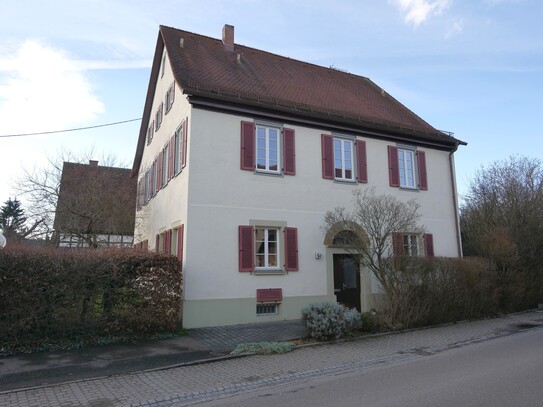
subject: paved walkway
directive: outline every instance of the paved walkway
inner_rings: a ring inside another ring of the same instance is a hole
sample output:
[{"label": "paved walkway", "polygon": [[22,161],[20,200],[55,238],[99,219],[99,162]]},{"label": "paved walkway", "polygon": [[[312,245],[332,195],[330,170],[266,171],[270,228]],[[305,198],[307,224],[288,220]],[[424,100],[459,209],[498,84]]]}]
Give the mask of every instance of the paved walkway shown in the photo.
[{"label": "paved walkway", "polygon": [[371,366],[420,357],[476,342],[511,334],[521,330],[543,327],[543,313],[534,311],[493,319],[455,324],[389,335],[373,336],[353,341],[334,343],[317,346],[303,347],[285,355],[257,356],[222,360],[209,363],[106,377],[23,390],[0,392],[0,407],[15,406],[90,406],[95,407],[118,406],[185,406],[204,401],[252,391],[278,384],[295,382],[315,377],[363,370]]},{"label": "paved walkway", "polygon": [[276,322],[225,326],[221,327],[201,328],[188,330],[189,335],[205,345],[211,350],[215,352],[222,352],[234,350],[238,344],[243,343],[270,341],[280,342],[307,336],[306,330],[299,320]]}]

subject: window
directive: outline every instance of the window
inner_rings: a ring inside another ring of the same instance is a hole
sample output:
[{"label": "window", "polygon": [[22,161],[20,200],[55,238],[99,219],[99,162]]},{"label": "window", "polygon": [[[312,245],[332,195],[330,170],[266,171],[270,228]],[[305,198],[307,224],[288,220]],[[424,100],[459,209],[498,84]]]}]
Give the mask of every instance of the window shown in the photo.
[{"label": "window", "polygon": [[401,149],[399,147],[398,152],[399,173],[400,181],[400,187],[405,188],[415,188],[415,162],[414,155],[415,157],[415,152],[411,150]]},{"label": "window", "polygon": [[399,256],[399,255],[414,256],[422,256],[433,257],[434,255],[433,235],[429,233],[420,234],[412,233],[393,233],[392,235],[393,251],[394,255]]},{"label": "window", "polygon": [[339,139],[335,138],[334,141],[334,174],[336,180],[353,180],[354,173],[353,168],[353,141],[344,139]]},{"label": "window", "polygon": [[154,133],[154,121],[152,121],[147,131],[147,145],[149,145],[152,141]]},{"label": "window", "polygon": [[366,145],[365,141],[347,137],[337,137],[323,133],[321,138],[322,170],[322,178],[342,181],[357,181],[360,183],[367,183],[368,178],[367,173]]},{"label": "window", "polygon": [[174,155],[174,165],[173,170],[175,175],[179,174],[185,165],[187,156],[187,125],[188,119],[184,119],[175,132],[174,137],[175,152]]},{"label": "window", "polygon": [[240,165],[242,170],[254,171],[264,173],[290,175],[295,175],[295,133],[293,129],[283,128],[279,125],[277,126],[262,124],[251,122],[241,122],[241,161]]},{"label": "window", "polygon": [[168,162],[169,156],[169,148],[168,143],[164,148],[162,152],[162,160],[161,165],[162,169],[161,174],[162,176],[161,185],[164,186],[167,184],[169,179],[168,176],[169,160]]},{"label": "window", "polygon": [[161,103],[158,108],[155,117],[155,131],[158,131],[161,125],[163,117],[163,103]]},{"label": "window", "polygon": [[280,164],[279,160],[280,136],[280,128],[257,126],[256,127],[256,151],[257,160],[256,167],[257,171],[262,171],[274,173],[279,173]]},{"label": "window", "polygon": [[278,267],[279,250],[278,239],[278,229],[256,228],[255,230],[256,236],[255,240],[256,260],[255,269],[277,269]]},{"label": "window", "polygon": [[427,190],[428,188],[425,152],[414,148],[409,148],[392,146],[388,146],[389,174],[389,178],[390,186],[411,189]]},{"label": "window", "polygon": [[[238,234],[239,244],[239,272],[268,271],[272,272],[282,271],[298,271],[298,252],[297,229],[291,227],[269,226],[239,226]],[[276,222],[277,225],[283,222]]]},{"label": "window", "polygon": [[165,51],[162,57],[161,68],[161,78],[162,78],[165,72],[166,58],[166,54]]},{"label": "window", "polygon": [[165,101],[166,107],[166,111],[165,113],[167,114],[171,108],[174,102],[175,92],[175,83],[173,83],[169,88],[166,94]]},{"label": "window", "polygon": [[404,255],[413,256],[418,256],[419,254],[418,236],[414,234],[404,234],[403,237],[403,253]]},{"label": "window", "polygon": [[279,304],[257,304],[256,307],[256,314],[259,315],[277,315],[278,313]]}]

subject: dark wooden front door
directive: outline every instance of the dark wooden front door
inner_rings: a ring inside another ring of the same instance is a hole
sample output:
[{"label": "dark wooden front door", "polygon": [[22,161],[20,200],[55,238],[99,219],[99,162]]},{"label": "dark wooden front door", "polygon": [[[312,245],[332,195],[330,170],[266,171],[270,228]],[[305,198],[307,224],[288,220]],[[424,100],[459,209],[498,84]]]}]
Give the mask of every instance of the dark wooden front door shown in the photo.
[{"label": "dark wooden front door", "polygon": [[346,254],[333,254],[334,268],[334,292],[338,302],[350,308],[356,308],[359,312],[361,309],[360,286],[360,275],[357,262],[353,255]]}]

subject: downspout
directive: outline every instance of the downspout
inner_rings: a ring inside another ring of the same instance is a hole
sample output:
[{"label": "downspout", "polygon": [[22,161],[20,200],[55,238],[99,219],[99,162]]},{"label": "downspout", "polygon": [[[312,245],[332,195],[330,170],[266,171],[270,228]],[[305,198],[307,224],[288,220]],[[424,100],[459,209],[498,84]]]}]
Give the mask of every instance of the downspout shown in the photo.
[{"label": "downspout", "polygon": [[461,238],[460,226],[459,221],[459,215],[457,195],[456,184],[454,168],[453,161],[453,154],[457,151],[459,144],[457,143],[454,148],[449,154],[449,162],[450,168],[451,184],[453,201],[455,222],[456,236],[457,245],[458,257],[463,257]]}]

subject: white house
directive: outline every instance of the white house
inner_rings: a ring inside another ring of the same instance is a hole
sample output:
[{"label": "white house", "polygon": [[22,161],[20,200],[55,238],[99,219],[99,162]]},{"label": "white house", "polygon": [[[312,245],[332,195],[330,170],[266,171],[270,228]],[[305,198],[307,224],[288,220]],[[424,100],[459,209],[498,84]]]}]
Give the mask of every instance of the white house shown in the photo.
[{"label": "white house", "polygon": [[221,40],[168,27],[160,26],[132,175],[139,178],[135,244],[139,247],[176,254],[183,263],[184,283],[183,325],[187,328],[300,318],[302,306],[318,301],[337,301],[366,310],[376,305],[380,291],[367,271],[357,272],[352,260],[322,228],[325,211],[350,204],[353,190],[374,187],[377,193],[391,194],[402,200],[417,199],[426,237],[404,234],[405,248],[409,253],[457,257],[461,255],[453,154],[462,142],[428,124],[367,78],[283,57],[234,43],[234,27],[225,24]]}]

